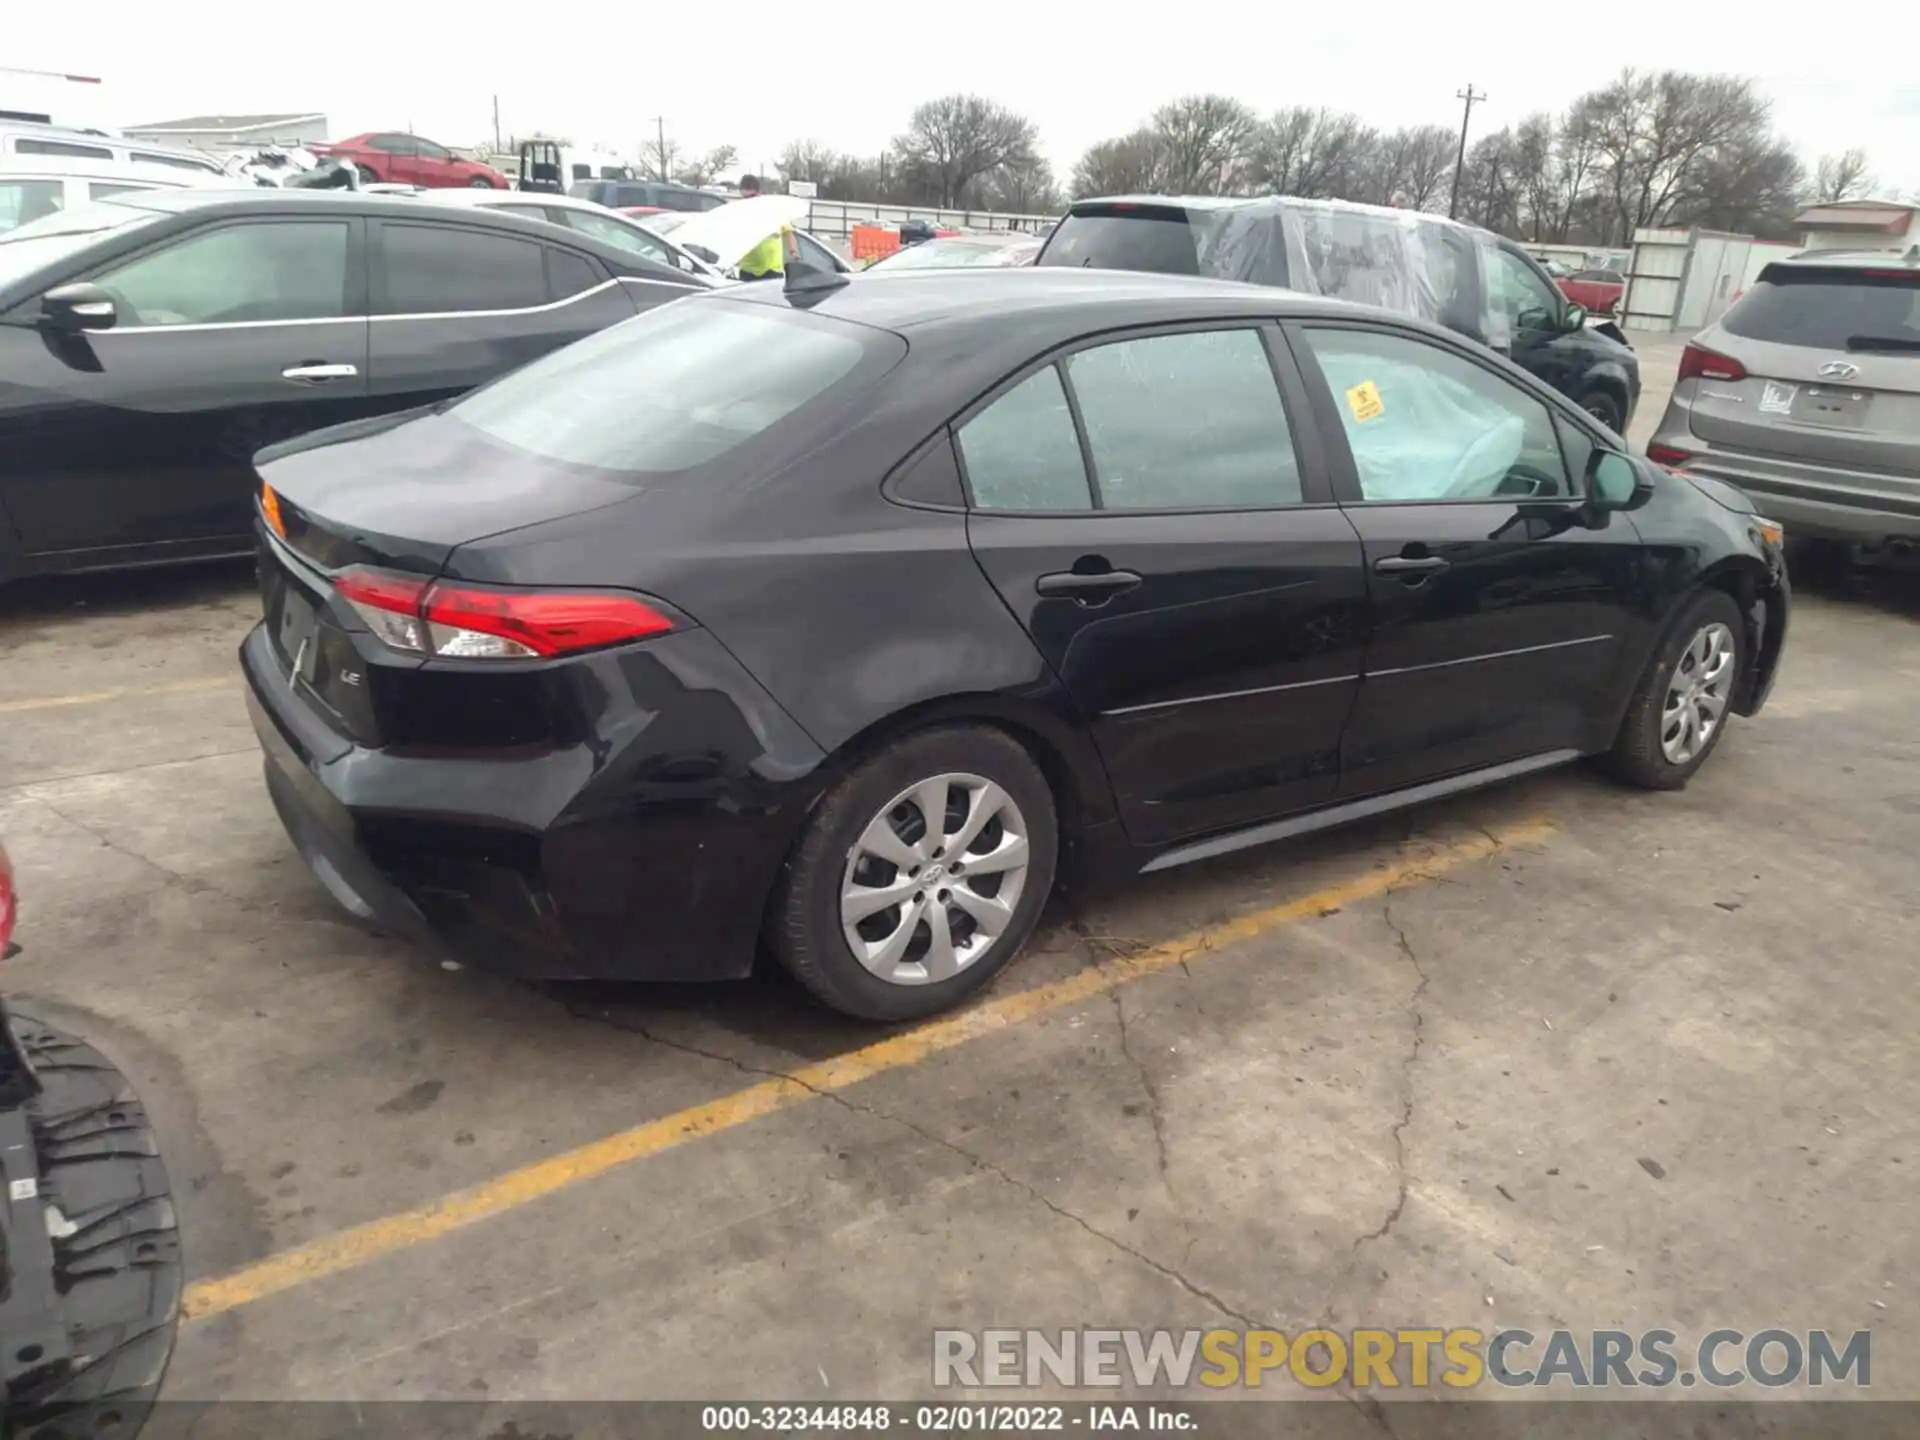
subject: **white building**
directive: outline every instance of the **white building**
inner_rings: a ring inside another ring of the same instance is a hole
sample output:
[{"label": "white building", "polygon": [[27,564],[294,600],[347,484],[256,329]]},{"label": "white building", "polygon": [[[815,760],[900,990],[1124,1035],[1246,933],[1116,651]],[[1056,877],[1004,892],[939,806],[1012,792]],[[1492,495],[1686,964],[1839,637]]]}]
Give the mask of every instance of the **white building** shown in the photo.
[{"label": "white building", "polygon": [[328,118],[322,113],[285,113],[277,114],[207,115],[126,127],[122,131],[128,137],[219,152],[259,149],[271,145],[293,147],[328,139]]}]

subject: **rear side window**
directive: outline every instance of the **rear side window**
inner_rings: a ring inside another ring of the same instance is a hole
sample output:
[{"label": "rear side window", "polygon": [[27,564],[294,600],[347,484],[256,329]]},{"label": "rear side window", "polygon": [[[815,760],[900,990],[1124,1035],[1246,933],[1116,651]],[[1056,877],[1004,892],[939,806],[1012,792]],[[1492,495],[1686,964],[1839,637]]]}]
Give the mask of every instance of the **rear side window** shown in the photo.
[{"label": "rear side window", "polygon": [[1051,364],[1021,382],[960,428],[958,438],[974,505],[982,509],[1028,511],[1091,509],[1094,503],[1071,411],[1058,370]]},{"label": "rear side window", "polygon": [[218,166],[188,157],[152,152],[141,152],[135,151],[129,156],[132,160],[171,168],[188,170],[200,173],[221,173]]},{"label": "rear side window", "polygon": [[1301,485],[1287,418],[1264,345],[1254,329],[1233,329],[1152,336],[1105,345],[1072,355],[1067,369],[1084,423],[1101,507],[1109,509],[1258,508],[1301,501]]},{"label": "rear side window", "polygon": [[1195,239],[1185,211],[1177,208],[1142,207],[1071,213],[1059,223],[1038,261],[1041,265],[1082,267],[1190,275],[1200,273]]},{"label": "rear side window", "polygon": [[105,182],[88,182],[88,195],[90,200],[98,201],[118,194],[144,191],[160,187],[148,185]]},{"label": "rear side window", "polygon": [[555,300],[567,299],[580,294],[600,284],[605,278],[597,266],[585,258],[570,252],[549,248],[547,256],[551,298]]},{"label": "rear side window", "polygon": [[1920,272],[1874,274],[1848,270],[1804,271],[1772,266],[1764,278],[1721,318],[1720,327],[1739,337],[1773,343],[1843,351],[1920,351]]},{"label": "rear side window", "polygon": [[821,399],[834,387],[891,369],[906,349],[896,336],[785,310],[715,301],[665,305],[564,348],[470,395],[447,412],[454,418],[513,448],[555,461],[621,472],[666,473],[689,470],[715,460]]},{"label": "rear side window", "polygon": [[545,304],[549,298],[543,247],[536,242],[442,226],[418,226],[388,223],[381,227],[381,263],[386,296],[380,313],[409,315],[527,308]]}]

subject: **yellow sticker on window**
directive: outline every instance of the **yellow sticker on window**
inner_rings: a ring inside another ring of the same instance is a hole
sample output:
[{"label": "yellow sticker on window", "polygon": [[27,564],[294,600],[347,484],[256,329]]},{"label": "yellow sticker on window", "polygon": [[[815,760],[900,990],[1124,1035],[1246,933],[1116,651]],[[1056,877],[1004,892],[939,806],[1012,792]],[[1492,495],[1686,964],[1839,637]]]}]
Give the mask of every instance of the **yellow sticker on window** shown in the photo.
[{"label": "yellow sticker on window", "polygon": [[1364,423],[1377,418],[1384,413],[1384,403],[1375,383],[1369,379],[1345,391],[1347,402],[1355,420]]}]

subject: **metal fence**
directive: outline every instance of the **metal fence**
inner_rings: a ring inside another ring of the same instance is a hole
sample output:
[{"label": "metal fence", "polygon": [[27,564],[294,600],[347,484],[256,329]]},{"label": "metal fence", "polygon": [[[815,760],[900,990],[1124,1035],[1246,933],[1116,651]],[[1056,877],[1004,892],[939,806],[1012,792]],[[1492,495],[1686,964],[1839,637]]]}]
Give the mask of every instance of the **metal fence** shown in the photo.
[{"label": "metal fence", "polygon": [[875,225],[891,228],[911,219],[927,220],[937,227],[987,231],[1008,231],[1043,232],[1055,222],[1056,216],[976,210],[955,210],[932,207],[861,203],[813,199],[806,229],[823,238],[847,240],[856,225]]}]

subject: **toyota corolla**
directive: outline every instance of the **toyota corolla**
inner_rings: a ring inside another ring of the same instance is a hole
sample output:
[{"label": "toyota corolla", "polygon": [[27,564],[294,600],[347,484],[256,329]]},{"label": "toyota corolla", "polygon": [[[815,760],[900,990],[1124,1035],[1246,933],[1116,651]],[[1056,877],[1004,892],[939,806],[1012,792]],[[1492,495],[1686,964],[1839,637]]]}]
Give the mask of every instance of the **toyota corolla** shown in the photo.
[{"label": "toyota corolla", "polygon": [[265,616],[241,649],[271,795],[320,882],[351,911],[480,962],[548,978],[688,979],[744,976],[763,945],[826,1002],[862,1017],[902,1020],[958,1003],[1016,956],[1056,881],[1167,868],[1595,755],[1641,787],[1677,788],[1769,693],[1789,618],[1780,529],[1730,486],[1662,471],[1526,372],[1443,329],[1334,301],[1206,280],[1046,269],[929,272],[882,282],[817,276],[700,295],[621,324],[439,408],[339,427],[261,452],[258,506]]}]

